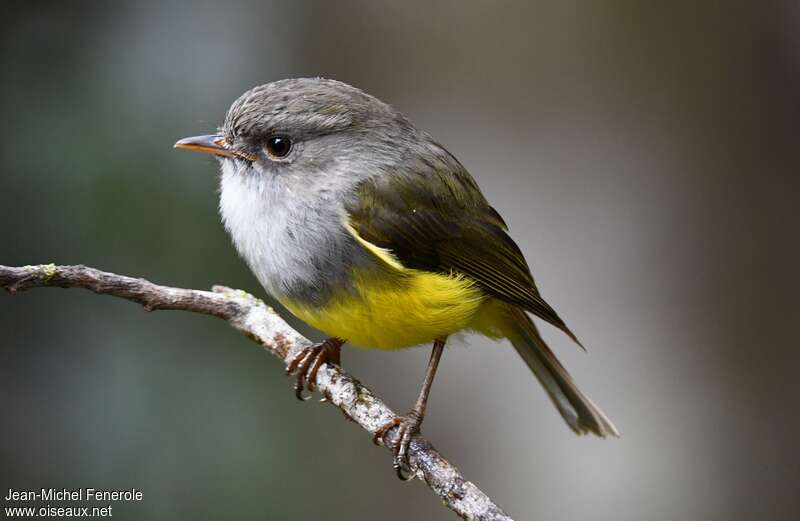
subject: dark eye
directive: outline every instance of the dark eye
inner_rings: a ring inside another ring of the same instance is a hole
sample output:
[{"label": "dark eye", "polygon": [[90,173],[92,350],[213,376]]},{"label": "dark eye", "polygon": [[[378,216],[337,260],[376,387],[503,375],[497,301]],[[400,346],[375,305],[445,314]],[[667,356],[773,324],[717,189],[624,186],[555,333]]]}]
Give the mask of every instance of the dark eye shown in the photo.
[{"label": "dark eye", "polygon": [[283,158],[290,152],[292,145],[290,139],[282,136],[273,136],[267,140],[266,148],[269,155],[276,158]]}]

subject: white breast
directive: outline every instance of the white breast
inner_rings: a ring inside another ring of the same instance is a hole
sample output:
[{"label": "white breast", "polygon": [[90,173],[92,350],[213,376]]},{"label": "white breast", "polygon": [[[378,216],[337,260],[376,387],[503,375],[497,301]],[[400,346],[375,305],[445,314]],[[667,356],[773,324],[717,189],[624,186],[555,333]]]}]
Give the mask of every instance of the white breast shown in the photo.
[{"label": "white breast", "polygon": [[238,171],[233,161],[223,161],[220,191],[220,211],[224,225],[232,237],[235,247],[264,287],[273,296],[277,298],[282,294],[281,273],[288,277],[302,276],[302,265],[297,262],[294,254],[286,245],[289,216],[289,209],[285,203],[288,195],[273,179],[258,178],[244,171]]},{"label": "white breast", "polygon": [[266,290],[276,299],[281,300],[290,289],[311,291],[326,283],[343,259],[333,262],[340,255],[346,235],[330,204],[313,204],[314,194],[296,192],[301,186],[275,175],[253,171],[239,171],[234,161],[223,161],[220,195],[220,211],[224,225],[230,234],[237,249]]}]

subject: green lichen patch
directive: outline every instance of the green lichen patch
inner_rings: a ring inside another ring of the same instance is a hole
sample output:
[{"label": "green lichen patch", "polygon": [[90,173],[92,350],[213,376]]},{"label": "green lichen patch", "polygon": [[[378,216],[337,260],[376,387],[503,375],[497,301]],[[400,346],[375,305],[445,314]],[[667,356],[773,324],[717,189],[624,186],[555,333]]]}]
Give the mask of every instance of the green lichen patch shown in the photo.
[{"label": "green lichen patch", "polygon": [[48,282],[55,277],[57,273],[57,269],[55,264],[52,263],[42,266],[44,274],[44,282]]}]

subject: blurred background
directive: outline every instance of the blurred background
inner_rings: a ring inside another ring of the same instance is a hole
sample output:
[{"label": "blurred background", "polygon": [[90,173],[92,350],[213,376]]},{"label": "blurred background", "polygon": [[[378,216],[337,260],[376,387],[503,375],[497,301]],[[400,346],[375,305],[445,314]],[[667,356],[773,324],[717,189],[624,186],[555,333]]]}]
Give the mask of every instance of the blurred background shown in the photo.
[{"label": "blurred background", "polygon": [[[251,86],[287,77],[325,76],[353,84],[396,106],[460,157],[509,224],[545,295],[590,350],[584,355],[565,337],[546,327],[548,340],[586,392],[609,413],[624,435],[619,441],[576,437],[569,431],[512,348],[475,337],[446,353],[434,388],[423,433],[506,511],[518,519],[664,520],[795,519],[800,507],[798,344],[799,237],[800,5],[796,2],[588,2],[555,0],[528,2],[139,2],[96,4],[4,3],[0,35],[0,195],[0,264],[79,263],[176,286],[207,288],[216,282],[264,294],[231,245],[218,219],[216,165],[205,156],[172,150],[175,140],[215,129],[232,101]],[[372,446],[368,435],[327,405],[297,402],[278,362],[220,320],[178,312],[146,313],[134,304],[77,290],[44,289],[0,298],[0,490],[50,487],[141,488],[144,501],[114,506],[115,519],[455,519],[422,483],[398,484],[387,451]],[[421,381],[429,349],[389,354],[348,349],[343,364],[399,412],[410,407]],[[320,335],[291,321],[314,339]]]}]

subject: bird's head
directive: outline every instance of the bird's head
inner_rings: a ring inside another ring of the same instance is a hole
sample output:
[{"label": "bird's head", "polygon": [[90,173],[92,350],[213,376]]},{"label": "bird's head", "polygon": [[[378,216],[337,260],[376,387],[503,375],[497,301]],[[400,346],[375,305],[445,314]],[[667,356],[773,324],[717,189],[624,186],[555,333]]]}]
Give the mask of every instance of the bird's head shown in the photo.
[{"label": "bird's head", "polygon": [[303,78],[277,81],[251,89],[234,102],[228,111],[224,123],[215,134],[186,138],[176,142],[175,147],[212,153],[222,162],[223,170],[247,176],[279,176],[290,182],[314,184],[315,180],[341,172],[354,173],[396,161],[408,150],[404,143],[419,143],[418,131],[399,113],[386,104],[356,88],[338,81],[319,78]]}]

